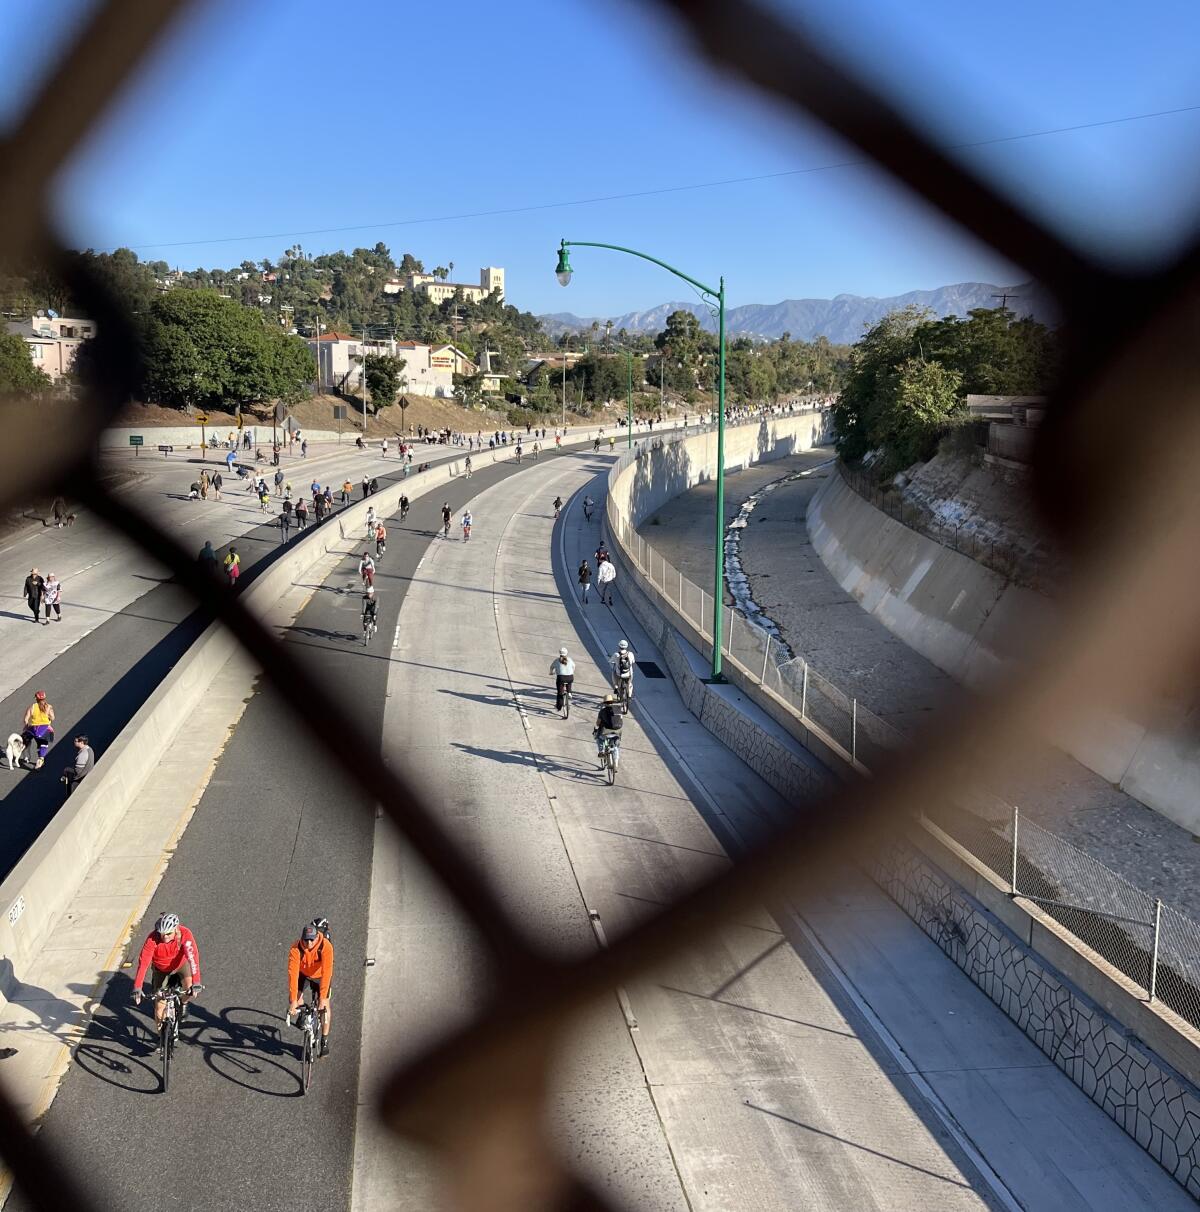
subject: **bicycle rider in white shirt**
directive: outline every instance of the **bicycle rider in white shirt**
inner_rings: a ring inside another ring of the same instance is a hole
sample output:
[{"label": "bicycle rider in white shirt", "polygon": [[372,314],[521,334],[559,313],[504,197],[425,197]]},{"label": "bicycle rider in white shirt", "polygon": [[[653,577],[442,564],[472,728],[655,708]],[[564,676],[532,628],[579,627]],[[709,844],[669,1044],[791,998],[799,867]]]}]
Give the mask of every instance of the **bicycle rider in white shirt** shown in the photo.
[{"label": "bicycle rider in white shirt", "polygon": [[567,647],[561,647],[557,658],[550,664],[550,673],[554,675],[556,680],[556,710],[562,711],[564,698],[564,692],[572,687],[575,673],[575,662],[570,658]]}]

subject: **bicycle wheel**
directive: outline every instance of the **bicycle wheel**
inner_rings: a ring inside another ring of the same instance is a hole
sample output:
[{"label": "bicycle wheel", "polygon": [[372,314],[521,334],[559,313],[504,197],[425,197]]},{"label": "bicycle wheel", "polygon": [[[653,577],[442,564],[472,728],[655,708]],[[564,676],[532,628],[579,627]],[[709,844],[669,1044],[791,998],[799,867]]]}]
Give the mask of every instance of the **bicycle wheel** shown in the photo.
[{"label": "bicycle wheel", "polygon": [[172,1024],[168,1016],[164,1016],[160,1031],[161,1075],[163,1094],[167,1092],[169,1085],[169,1076],[173,1047],[173,1031]]},{"label": "bicycle wheel", "polygon": [[306,1094],[310,1088],[315,1060],[314,1033],[311,1016],[305,1026],[303,1047],[302,1066],[302,1094]]},{"label": "bicycle wheel", "polygon": [[571,702],[571,692],[569,688],[564,691],[562,716],[564,720],[569,719]]},{"label": "bicycle wheel", "polygon": [[610,744],[606,751],[605,757],[607,781],[610,786],[615,783],[616,769],[616,761],[614,748]]}]

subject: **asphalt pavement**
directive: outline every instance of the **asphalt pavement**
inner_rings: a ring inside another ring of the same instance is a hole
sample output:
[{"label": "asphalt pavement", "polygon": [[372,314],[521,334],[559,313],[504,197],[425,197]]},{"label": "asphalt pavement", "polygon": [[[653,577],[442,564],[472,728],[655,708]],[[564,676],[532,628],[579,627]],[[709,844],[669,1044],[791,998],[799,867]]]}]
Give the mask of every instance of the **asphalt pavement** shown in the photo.
[{"label": "asphalt pavement", "polygon": [[[313,597],[285,637],[289,650],[331,689],[324,702],[286,705],[267,687],[255,696],[225,751],[161,884],[155,905],[135,931],[126,961],[132,961],[156,914],[169,907],[197,934],[205,992],[184,1023],[168,1094],[161,1094],[147,1011],[131,1007],[130,968],[112,982],[41,1129],[78,1181],[95,1191],[98,1204],[135,1212],[168,1209],[284,1209],[310,1197],[331,1208],[349,1207],[375,806],[333,769],[295,722],[293,708],[318,714],[334,737],[348,728],[365,729],[381,745],[390,647],[408,584],[439,526],[443,499],[457,510],[483,488],[518,470],[511,461],[489,464],[414,502],[405,527],[390,519],[388,550],[375,579],[380,601],[380,632],[369,649],[362,645],[356,560],[346,559]],[[330,917],[336,954],[332,1056],[319,1064],[309,1095],[301,1096],[297,1032],[284,1023],[286,952],[304,922],[319,913]],[[6,1207],[28,1207],[18,1190]]]}]

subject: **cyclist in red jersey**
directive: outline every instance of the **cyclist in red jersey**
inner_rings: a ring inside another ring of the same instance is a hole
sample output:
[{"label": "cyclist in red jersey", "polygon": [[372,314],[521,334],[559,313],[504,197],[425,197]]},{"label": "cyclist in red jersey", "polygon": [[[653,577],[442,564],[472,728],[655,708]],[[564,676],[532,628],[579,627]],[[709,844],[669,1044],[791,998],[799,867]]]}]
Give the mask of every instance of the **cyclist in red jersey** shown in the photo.
[{"label": "cyclist in red jersey", "polygon": [[[142,945],[136,975],[133,983],[135,1004],[140,1003],[142,996],[142,986],[147,970],[151,968],[151,990],[158,991],[169,978],[183,989],[185,1002],[191,995],[192,986],[200,983],[200,971],[198,947],[191,931],[180,923],[178,916],[173,913],[163,913],[158,918],[153,929]],[[155,1005],[155,1021],[159,1026],[165,1013],[165,1003],[159,1000]]]}]

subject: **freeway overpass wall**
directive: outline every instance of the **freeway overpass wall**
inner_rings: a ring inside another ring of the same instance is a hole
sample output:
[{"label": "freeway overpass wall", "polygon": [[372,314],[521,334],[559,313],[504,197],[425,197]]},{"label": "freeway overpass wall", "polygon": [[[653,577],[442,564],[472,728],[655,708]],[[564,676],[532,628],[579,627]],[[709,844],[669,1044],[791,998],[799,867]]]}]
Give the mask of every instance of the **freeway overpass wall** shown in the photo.
[{"label": "freeway overpass wall", "polygon": [[[964,685],[976,688],[1017,667],[1029,650],[1030,638],[1052,618],[1053,603],[1042,595],[1009,582],[999,574],[903,525],[866,501],[839,475],[828,478],[809,505],[808,526],[813,545],[836,580],[900,639]],[[1064,725],[1056,740],[1060,747],[1112,784],[1196,835],[1200,834],[1200,749],[1194,709],[1163,703],[1153,723],[1142,722],[1119,709],[1103,710]]]},{"label": "freeway overpass wall", "polygon": [[[1195,1197],[1200,1199],[1200,1033],[1077,939],[1034,902],[1013,893],[991,870],[929,822],[913,822],[866,860],[868,872],[936,944],[1058,1067]],[[703,680],[712,639],[683,607],[684,589],[662,575],[636,528],[670,499],[715,475],[715,434],[707,433],[676,440],[646,442],[616,463],[609,476],[608,524],[622,598],[659,649],[687,707],[707,729],[785,795],[800,800],[865,771],[852,754],[727,649],[725,671],[733,686],[714,687]],[[923,538],[871,509],[874,518],[859,514],[840,494],[849,487],[834,475],[814,501],[836,500],[855,513],[854,540],[875,553],[877,580],[856,580],[863,605],[903,619],[921,651],[940,643],[940,655],[956,669],[995,670],[1020,652],[1024,590],[1007,597],[1005,584],[986,582],[967,592],[955,576],[972,573],[937,560],[954,554],[925,539],[933,551],[913,552],[902,540]],[[824,417],[774,418],[728,431],[727,466],[736,468],[818,446],[828,435]],[[807,764],[778,737],[782,730],[820,761]],[[909,591],[905,609],[886,600],[893,581]],[[955,556],[977,570],[981,581],[1001,579],[965,557]],[[810,530],[825,524],[819,509],[810,519]],[[888,522],[906,535],[881,533]]]}]

